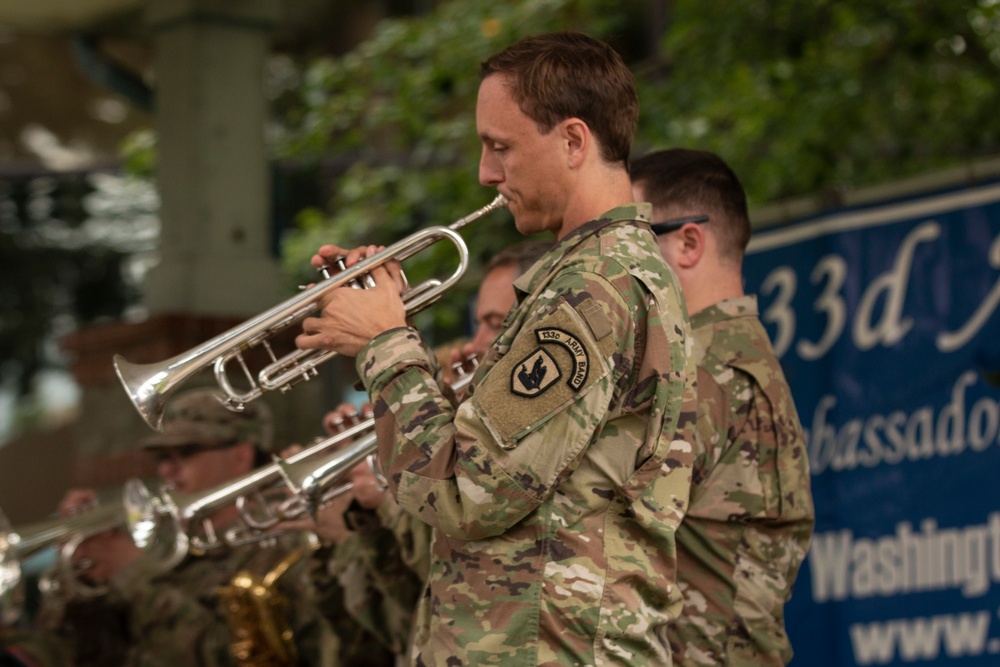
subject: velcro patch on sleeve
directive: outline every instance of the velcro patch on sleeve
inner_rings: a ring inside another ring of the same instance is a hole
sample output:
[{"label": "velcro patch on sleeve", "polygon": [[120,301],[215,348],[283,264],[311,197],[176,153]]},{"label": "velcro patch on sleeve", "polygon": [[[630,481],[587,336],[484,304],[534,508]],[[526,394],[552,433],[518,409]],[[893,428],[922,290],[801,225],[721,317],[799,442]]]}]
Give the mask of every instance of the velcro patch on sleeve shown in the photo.
[{"label": "velcro patch on sleeve", "polygon": [[563,301],[554,312],[529,329],[521,331],[507,353],[477,386],[474,398],[488,425],[504,448],[513,448],[521,436],[571,403],[590,386],[609,372],[609,367],[589,327],[572,307]]}]

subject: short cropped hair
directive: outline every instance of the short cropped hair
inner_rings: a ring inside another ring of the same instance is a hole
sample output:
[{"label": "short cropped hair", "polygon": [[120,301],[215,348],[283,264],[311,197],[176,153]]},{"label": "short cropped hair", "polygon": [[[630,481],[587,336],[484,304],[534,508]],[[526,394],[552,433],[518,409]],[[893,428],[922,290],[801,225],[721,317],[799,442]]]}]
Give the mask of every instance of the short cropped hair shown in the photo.
[{"label": "short cropped hair", "polygon": [[483,79],[498,73],[509,75],[511,94],[523,112],[537,123],[542,134],[546,134],[562,121],[569,118],[578,118],[585,122],[598,141],[602,158],[609,163],[621,162],[626,170],[638,119],[638,99],[632,74],[620,56],[610,45],[584,34],[575,32],[555,32],[525,38],[480,63],[480,74]]},{"label": "short cropped hair", "polygon": [[656,208],[678,206],[706,213],[710,216],[709,226],[714,230],[719,242],[719,256],[732,260],[741,260],[750,239],[751,232],[745,191],[737,176],[722,158],[710,151],[676,148],[652,152],[631,162],[631,181],[642,185],[647,200]]},{"label": "short cropped hair", "polygon": [[497,268],[511,266],[515,267],[515,275],[519,276],[529,269],[533,264],[553,246],[553,241],[538,239],[529,239],[508,246],[491,256],[484,267],[483,276]]}]

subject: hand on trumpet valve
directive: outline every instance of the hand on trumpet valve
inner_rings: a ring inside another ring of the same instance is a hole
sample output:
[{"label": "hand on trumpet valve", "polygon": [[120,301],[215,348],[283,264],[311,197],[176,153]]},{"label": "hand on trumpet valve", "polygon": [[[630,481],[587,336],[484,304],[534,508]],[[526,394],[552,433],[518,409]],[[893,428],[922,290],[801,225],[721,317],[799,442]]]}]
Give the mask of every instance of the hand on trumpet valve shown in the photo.
[{"label": "hand on trumpet valve", "polygon": [[[347,250],[331,244],[322,246],[310,262],[318,269],[325,278],[330,278],[383,250],[385,246],[364,246],[351,250]],[[346,284],[354,289],[366,289],[375,287],[376,281],[369,272],[362,277],[363,283],[355,279]]]},{"label": "hand on trumpet valve", "polygon": [[[123,568],[140,556],[141,552],[135,545],[130,536],[121,528],[111,528],[105,531],[93,534],[80,541],[72,551],[72,564],[75,574],[91,582],[99,584],[104,584]],[[60,516],[68,517],[94,510],[98,505],[96,495],[92,489],[82,488],[74,488],[68,490],[58,505]],[[77,538],[72,538],[66,541],[72,544],[72,540]]]},{"label": "hand on trumpet valve", "polygon": [[[406,308],[401,297],[405,284],[398,261],[390,260],[372,267],[370,274],[374,282],[372,287],[362,290],[351,289],[346,287],[330,291],[320,300],[320,316],[305,318],[302,323],[303,333],[296,338],[296,347],[305,350],[332,350],[340,354],[355,356],[368,341],[386,331],[406,326]],[[313,266],[325,265],[329,259],[343,255],[348,268],[374,255],[380,250],[375,245],[347,251],[336,246],[326,245],[312,259]]]},{"label": "hand on trumpet valve", "polygon": [[473,343],[469,342],[459,347],[453,348],[450,352],[450,357],[451,379],[453,380],[474,372],[479,364],[479,352],[473,348]]},{"label": "hand on trumpet valve", "polygon": [[103,584],[108,582],[119,572],[138,558],[142,553],[124,530],[117,528],[85,539],[74,552],[73,561],[76,568],[82,577],[95,584]]},{"label": "hand on trumpet valve", "polygon": [[450,397],[454,400],[460,402],[466,393],[464,389],[456,390],[451,389],[458,381],[471,375],[478,368],[481,352],[475,348],[474,342],[469,342],[459,347],[453,348],[450,352],[450,373],[445,373],[445,381],[451,392]]}]

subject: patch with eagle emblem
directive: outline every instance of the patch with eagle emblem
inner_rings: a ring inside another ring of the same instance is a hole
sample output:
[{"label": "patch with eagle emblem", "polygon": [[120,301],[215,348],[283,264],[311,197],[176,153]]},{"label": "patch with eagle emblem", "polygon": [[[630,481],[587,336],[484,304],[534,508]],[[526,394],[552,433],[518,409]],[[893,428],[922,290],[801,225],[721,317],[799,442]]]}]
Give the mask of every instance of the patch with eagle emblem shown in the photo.
[{"label": "patch with eagle emblem", "polygon": [[606,376],[611,370],[605,357],[608,351],[596,340],[589,322],[568,303],[562,302],[555,310],[532,327],[521,331],[506,354],[486,374],[477,386],[473,398],[486,423],[502,447],[509,449],[515,446],[518,440],[535,427],[573,402],[593,384]]},{"label": "patch with eagle emblem", "polygon": [[555,382],[561,378],[561,373],[555,361],[547,351],[542,348],[538,348],[516,366],[511,375],[511,391],[515,394],[527,397],[533,397],[539,395]]}]

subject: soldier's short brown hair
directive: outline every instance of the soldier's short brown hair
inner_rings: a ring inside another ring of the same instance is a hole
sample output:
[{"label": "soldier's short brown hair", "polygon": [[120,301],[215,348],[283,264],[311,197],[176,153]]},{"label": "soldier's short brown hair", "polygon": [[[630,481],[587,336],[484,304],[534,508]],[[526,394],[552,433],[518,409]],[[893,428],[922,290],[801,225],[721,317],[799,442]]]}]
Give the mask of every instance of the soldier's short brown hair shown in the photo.
[{"label": "soldier's short brown hair", "polygon": [[672,148],[653,152],[633,160],[631,166],[631,181],[642,186],[646,199],[656,208],[681,206],[711,215],[708,225],[714,230],[719,242],[720,257],[741,261],[752,234],[745,191],[736,174],[721,157],[709,151],[679,148]]},{"label": "soldier's short brown hair", "polygon": [[578,118],[585,122],[598,141],[602,158],[610,163],[621,162],[626,169],[638,120],[638,99],[632,74],[620,56],[610,45],[584,34],[575,32],[555,32],[525,38],[481,63],[480,72],[482,78],[499,73],[509,75],[511,94],[523,112],[537,123],[542,134],[549,132],[560,122],[569,118]]},{"label": "soldier's short brown hair", "polygon": [[530,239],[507,246],[491,256],[484,267],[483,274],[487,274],[494,269],[500,267],[511,266],[515,267],[515,275],[519,276],[529,269],[538,259],[554,245],[552,241],[541,239]]}]

